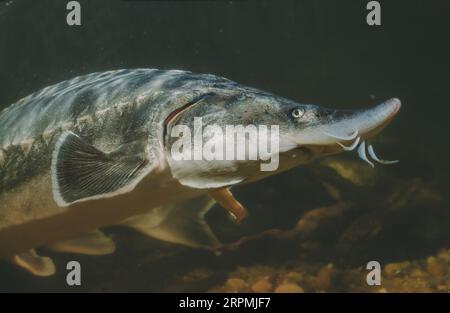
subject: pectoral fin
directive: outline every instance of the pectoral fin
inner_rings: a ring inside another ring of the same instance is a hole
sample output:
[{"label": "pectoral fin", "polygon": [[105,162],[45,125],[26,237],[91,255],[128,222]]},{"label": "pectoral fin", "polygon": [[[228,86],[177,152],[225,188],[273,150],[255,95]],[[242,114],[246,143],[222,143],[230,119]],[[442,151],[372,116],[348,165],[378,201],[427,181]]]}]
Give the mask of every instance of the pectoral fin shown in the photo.
[{"label": "pectoral fin", "polygon": [[113,196],[131,191],[142,178],[151,171],[154,166],[154,157],[148,152],[146,147],[140,142],[127,144],[110,153],[104,153],[71,132],[67,131],[57,141],[53,155],[51,168],[54,198],[59,206],[67,206],[76,202]]},{"label": "pectoral fin", "polygon": [[229,212],[229,213],[236,222],[239,223],[248,215],[246,210],[241,203],[236,200],[232,194],[229,188],[223,188],[208,192],[211,198],[212,198],[220,205]]},{"label": "pectoral fin", "polygon": [[48,257],[42,257],[37,254],[35,250],[28,250],[30,251],[13,256],[10,260],[15,264],[23,268],[33,274],[37,276],[52,276],[55,272],[55,265],[52,260]]},{"label": "pectoral fin", "polygon": [[160,212],[159,217],[155,216],[155,211],[145,214],[136,216],[126,220],[123,224],[136,230],[146,235],[162,240],[199,248],[208,248],[213,249],[220,246],[220,242],[214,234],[205,220],[204,217],[208,210],[214,205],[214,201],[205,195],[197,198],[185,201],[179,204],[161,207],[153,210]]},{"label": "pectoral fin", "polygon": [[51,244],[47,248],[54,251],[68,253],[72,253],[90,255],[105,255],[113,253],[115,250],[115,245],[111,238],[108,237],[100,231],[97,230],[92,232],[84,234],[78,237],[55,243]]}]

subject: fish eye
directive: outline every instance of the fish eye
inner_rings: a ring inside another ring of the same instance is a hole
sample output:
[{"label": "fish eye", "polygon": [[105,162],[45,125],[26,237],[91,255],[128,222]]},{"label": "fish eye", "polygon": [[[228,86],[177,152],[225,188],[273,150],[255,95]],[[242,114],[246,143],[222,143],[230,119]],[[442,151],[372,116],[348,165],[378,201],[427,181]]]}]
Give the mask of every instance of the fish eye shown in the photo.
[{"label": "fish eye", "polygon": [[292,110],[291,114],[293,118],[297,119],[301,118],[304,114],[305,113],[304,109],[300,108],[296,108]]}]

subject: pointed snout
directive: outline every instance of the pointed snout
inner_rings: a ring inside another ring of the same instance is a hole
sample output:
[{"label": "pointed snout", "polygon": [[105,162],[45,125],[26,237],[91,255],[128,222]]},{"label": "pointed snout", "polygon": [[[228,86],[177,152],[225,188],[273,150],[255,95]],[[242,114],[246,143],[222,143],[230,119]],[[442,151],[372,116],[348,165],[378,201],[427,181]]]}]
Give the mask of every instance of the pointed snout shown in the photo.
[{"label": "pointed snout", "polygon": [[308,127],[296,133],[293,140],[299,145],[333,145],[337,142],[351,142],[358,138],[364,140],[372,137],[379,133],[395,116],[399,111],[401,107],[401,103],[399,99],[393,98],[382,103],[372,108],[364,110],[357,110],[353,111],[323,110],[329,114],[322,114],[321,120],[317,121],[314,125]]},{"label": "pointed snout", "polygon": [[354,117],[355,129],[358,130],[360,136],[364,139],[372,137],[379,133],[382,129],[388,125],[397,114],[401,107],[401,102],[398,98],[394,98],[384,102],[373,108],[362,112]]}]

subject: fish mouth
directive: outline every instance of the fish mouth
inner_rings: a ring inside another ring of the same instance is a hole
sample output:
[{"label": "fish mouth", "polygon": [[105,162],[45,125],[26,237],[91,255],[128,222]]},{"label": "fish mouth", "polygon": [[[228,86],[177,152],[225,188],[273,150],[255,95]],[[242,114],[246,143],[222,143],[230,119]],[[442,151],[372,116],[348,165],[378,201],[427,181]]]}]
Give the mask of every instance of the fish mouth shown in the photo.
[{"label": "fish mouth", "polygon": [[356,149],[359,157],[373,167],[375,162],[383,164],[390,164],[397,163],[399,160],[391,161],[383,160],[377,157],[373,147],[368,141],[379,133],[390,123],[400,110],[401,106],[401,101],[396,98],[392,98],[372,108],[365,110],[351,111],[340,118],[322,123],[316,126],[304,130],[295,140],[299,146],[307,147],[313,150],[318,150],[328,154],[336,153],[344,151],[352,151]]}]

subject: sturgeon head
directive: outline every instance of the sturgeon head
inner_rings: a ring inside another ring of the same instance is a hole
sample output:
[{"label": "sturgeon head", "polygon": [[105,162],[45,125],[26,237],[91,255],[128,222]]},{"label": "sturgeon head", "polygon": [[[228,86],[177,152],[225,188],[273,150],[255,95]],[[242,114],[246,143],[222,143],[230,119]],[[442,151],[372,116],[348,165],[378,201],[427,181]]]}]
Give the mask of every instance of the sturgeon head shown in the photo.
[{"label": "sturgeon head", "polygon": [[366,142],[382,131],[390,122],[399,111],[401,107],[401,103],[399,99],[393,98],[382,103],[370,109],[348,110],[342,110],[323,108],[316,105],[302,105],[292,108],[291,114],[293,119],[294,126],[285,135],[285,142],[298,149],[308,152],[312,158],[325,155],[356,150],[360,158],[374,168],[374,162],[382,164],[392,164],[399,161],[388,161],[378,158],[372,145]]},{"label": "sturgeon head", "polygon": [[[299,103],[251,88],[243,87],[235,87],[234,89],[208,90],[170,116],[166,121],[166,128],[164,141],[172,174],[184,185],[195,188],[221,188],[245,182],[257,180],[308,162],[321,156],[356,150],[361,159],[373,166],[374,162],[388,164],[398,162],[383,160],[377,157],[373,147],[367,142],[382,130],[393,118],[398,113],[401,106],[400,100],[393,98],[371,108],[358,110],[343,110],[326,108],[316,105]],[[236,139],[239,134],[229,134],[226,130],[232,127],[246,139],[240,142]],[[236,151],[245,148],[245,159],[236,157]],[[261,139],[266,141],[266,150],[260,153]],[[257,147],[256,158],[250,153],[251,147]],[[251,135],[251,129],[258,131],[256,136]],[[271,169],[262,171],[264,164]],[[235,142],[229,146],[229,140],[234,138]],[[227,153],[234,155],[234,159],[227,157]],[[190,137],[181,139],[187,132]],[[229,153],[230,148],[235,150]]]}]

